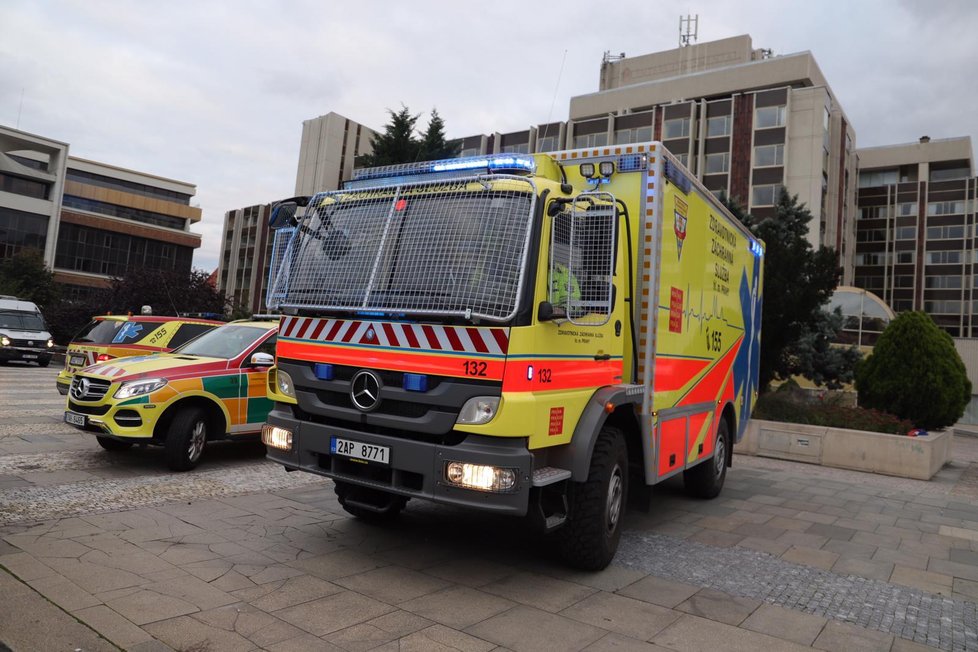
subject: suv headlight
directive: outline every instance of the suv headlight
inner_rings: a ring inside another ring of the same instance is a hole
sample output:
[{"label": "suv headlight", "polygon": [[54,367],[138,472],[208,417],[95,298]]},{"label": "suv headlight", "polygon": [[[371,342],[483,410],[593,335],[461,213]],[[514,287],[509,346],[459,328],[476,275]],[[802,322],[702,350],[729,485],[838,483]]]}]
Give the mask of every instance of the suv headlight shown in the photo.
[{"label": "suv headlight", "polygon": [[53,339],[48,339],[47,343],[47,347],[51,349],[54,345]]},{"label": "suv headlight", "polygon": [[124,382],[118,390],[113,394],[114,398],[123,399],[150,393],[164,387],[167,383],[167,379],[157,378],[139,380]]},{"label": "suv headlight", "polygon": [[0,345],[5,346],[9,346],[11,345],[11,341],[8,337],[4,335],[5,336],[0,336]]},{"label": "suv headlight", "polygon": [[474,425],[478,425],[487,423],[493,419],[498,409],[500,397],[473,397],[465,403],[459,413],[456,423],[461,424]]}]

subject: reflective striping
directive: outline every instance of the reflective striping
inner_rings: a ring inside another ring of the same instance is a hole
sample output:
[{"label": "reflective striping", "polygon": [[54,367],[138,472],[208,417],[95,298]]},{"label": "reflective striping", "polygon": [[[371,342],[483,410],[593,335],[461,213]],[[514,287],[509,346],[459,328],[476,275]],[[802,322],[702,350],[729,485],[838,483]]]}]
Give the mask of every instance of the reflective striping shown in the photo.
[{"label": "reflective striping", "polygon": [[312,342],[316,342],[444,352],[460,352],[484,355],[505,355],[508,349],[509,328],[457,327],[437,325],[298,317],[284,317],[280,329],[282,338]]},{"label": "reflective striping", "polygon": [[[324,362],[341,365],[446,376],[476,378],[480,380],[502,380],[505,363],[503,356],[499,356],[494,359],[483,356],[479,357],[478,375],[474,376],[470,373],[473,361],[464,354],[433,354],[429,351],[415,351],[405,348],[353,347],[323,342],[318,343],[280,339],[277,346],[279,360],[296,360],[306,362]],[[485,368],[480,368],[484,362]]]}]

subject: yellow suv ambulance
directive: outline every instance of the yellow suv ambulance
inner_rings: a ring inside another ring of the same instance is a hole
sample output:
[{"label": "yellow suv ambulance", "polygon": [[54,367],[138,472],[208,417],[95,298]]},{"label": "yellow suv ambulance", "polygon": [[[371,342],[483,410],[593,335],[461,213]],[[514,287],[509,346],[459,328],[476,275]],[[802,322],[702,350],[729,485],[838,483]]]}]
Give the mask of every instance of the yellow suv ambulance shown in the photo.
[{"label": "yellow suv ambulance", "polygon": [[95,433],[99,444],[108,451],[127,450],[134,443],[145,443],[163,446],[168,467],[180,471],[192,469],[198,464],[207,442],[216,439],[256,439],[273,404],[266,396],[267,372],[273,363],[278,321],[236,321],[214,328],[171,353],[160,353],[109,361],[86,367],[75,374],[71,382],[64,421],[80,429]]},{"label": "yellow suv ambulance", "polygon": [[96,317],[72,339],[65,356],[65,366],[56,380],[58,391],[63,395],[67,394],[74,373],[82,368],[111,359],[145,354],[156,351],[169,351],[225,322],[205,319],[144,315],[135,316],[119,315],[108,315]]}]

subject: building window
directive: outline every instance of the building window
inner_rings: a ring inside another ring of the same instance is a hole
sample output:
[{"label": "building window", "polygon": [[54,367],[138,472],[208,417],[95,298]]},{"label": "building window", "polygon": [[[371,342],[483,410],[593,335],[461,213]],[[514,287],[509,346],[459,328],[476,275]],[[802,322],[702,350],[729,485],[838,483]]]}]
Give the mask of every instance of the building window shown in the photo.
[{"label": "building window", "polygon": [[45,200],[49,199],[49,184],[45,182],[3,173],[0,173],[0,191]]},{"label": "building window", "polygon": [[884,252],[866,252],[854,254],[854,266],[876,266],[885,265],[888,258]]},{"label": "building window", "polygon": [[635,143],[647,142],[652,140],[652,126],[627,129],[620,129],[615,131],[615,145]]},{"label": "building window", "polygon": [[912,300],[904,299],[895,300],[892,305],[895,313],[910,311],[914,308],[913,307]]},{"label": "building window", "polygon": [[896,204],[896,216],[916,216],[918,205],[916,202],[905,202]]},{"label": "building window", "polygon": [[675,156],[683,167],[689,169],[689,157],[688,153],[682,153],[680,154],[675,154]]},{"label": "building window", "polygon": [[186,219],[131,207],[122,206],[85,198],[64,194],[62,201],[64,208],[71,208],[88,211],[93,213],[121,218],[138,222],[175,229],[183,230]]},{"label": "building window", "polygon": [[752,206],[771,206],[776,205],[780,198],[782,188],[782,184],[772,184],[768,185],[762,185],[754,186],[752,190]]},{"label": "building window", "polygon": [[933,240],[961,239],[965,237],[965,227],[962,225],[955,225],[953,226],[936,226],[927,228],[927,240]]},{"label": "building window", "polygon": [[962,251],[932,251],[926,253],[926,264],[962,264]]},{"label": "building window", "polygon": [[960,314],[961,310],[961,302],[956,300],[944,300],[940,301],[924,301],[924,310],[929,313],[934,314]]},{"label": "building window", "polygon": [[581,148],[598,147],[607,145],[607,133],[603,132],[585,135],[575,136],[574,143],[574,148]]},{"label": "building window", "polygon": [[916,252],[912,251],[900,251],[895,254],[897,264],[912,264],[915,262]]},{"label": "building window", "polygon": [[887,238],[887,233],[886,229],[859,229],[856,234],[856,242],[885,242]]},{"label": "building window", "polygon": [[898,227],[895,231],[895,240],[914,240],[916,237],[917,228],[913,226],[908,226],[906,227]]},{"label": "building window", "polygon": [[963,214],[965,210],[965,202],[960,200],[955,201],[948,201],[932,202],[928,204],[928,215],[933,216],[959,214]]},{"label": "building window", "polygon": [[967,167],[959,167],[959,168],[931,170],[930,173],[930,181],[935,182],[949,180],[964,179],[970,177],[970,169]]},{"label": "building window", "polygon": [[884,288],[884,277],[879,275],[863,276],[857,274],[855,281],[857,287],[872,291],[882,291]]},{"label": "building window", "polygon": [[725,173],[729,172],[730,154],[727,152],[706,155],[705,174],[716,174]]},{"label": "building window", "polygon": [[784,144],[775,144],[773,145],[758,146],[754,148],[754,167],[759,167],[782,166],[784,163],[783,159],[784,155]]},{"label": "building window", "polygon": [[900,275],[894,277],[894,287],[903,289],[912,288],[914,287],[914,276],[910,275]]},{"label": "building window", "polygon": [[708,118],[707,121],[707,137],[716,137],[729,136],[732,132],[732,115],[724,115]]},{"label": "building window", "polygon": [[60,226],[56,253],[55,266],[68,270],[122,277],[129,268],[172,269],[190,272],[193,248],[144,238],[109,232],[64,222]]},{"label": "building window", "polygon": [[962,285],[962,277],[959,275],[943,275],[941,276],[927,276],[925,279],[925,287],[931,289],[961,289]]},{"label": "building window", "polygon": [[480,153],[480,148],[478,147],[469,148],[460,150],[459,156],[462,157],[478,156]]},{"label": "building window", "polygon": [[786,108],[785,104],[780,106],[762,107],[756,109],[755,114],[755,129],[760,129],[777,127],[781,127],[785,125]]},{"label": "building window", "polygon": [[688,138],[690,134],[690,118],[685,117],[675,119],[665,120],[663,124],[663,139]]},{"label": "building window", "polygon": [[511,145],[503,146],[502,153],[529,154],[529,143],[522,143]]},{"label": "building window", "polygon": [[889,170],[881,170],[860,172],[859,177],[859,188],[869,187],[873,187],[896,184],[899,180],[899,172],[896,168]]},{"label": "building window", "polygon": [[558,136],[545,136],[543,137],[538,137],[537,142],[537,152],[547,152],[556,151],[560,149]]},{"label": "building window", "polygon": [[0,232],[3,236],[0,240],[0,259],[12,257],[23,248],[33,248],[43,252],[45,247],[48,221],[46,216],[26,212],[0,206]]},{"label": "building window", "polygon": [[123,191],[148,197],[161,199],[186,205],[190,203],[191,195],[136,182],[127,181],[93,173],[69,168],[66,173],[66,179],[88,185]]}]

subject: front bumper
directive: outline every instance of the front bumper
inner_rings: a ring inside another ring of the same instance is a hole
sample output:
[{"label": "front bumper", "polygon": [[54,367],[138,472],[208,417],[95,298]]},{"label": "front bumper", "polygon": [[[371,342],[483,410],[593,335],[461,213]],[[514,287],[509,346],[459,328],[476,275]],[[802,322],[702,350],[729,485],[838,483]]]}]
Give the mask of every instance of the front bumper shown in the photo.
[{"label": "front bumper", "polygon": [[[436,502],[512,515],[526,515],[528,507],[534,459],[524,439],[471,435],[457,445],[443,445],[298,420],[280,404],[276,405],[266,420],[269,424],[290,430],[292,434],[292,450],[288,451],[267,447],[267,457],[291,470],[301,470],[358,485]],[[444,479],[444,466],[449,460],[519,469],[518,483],[514,491],[507,493],[493,493],[467,489],[448,484]],[[338,437],[390,448],[390,464],[386,466],[353,462],[345,458],[331,454],[331,437]]]},{"label": "front bumper", "polygon": [[[127,441],[152,439],[156,422],[163,409],[154,404],[127,402],[78,403],[69,397],[65,418],[66,422],[82,430]],[[69,414],[84,417],[84,424],[74,423],[68,420]]]},{"label": "front bumper", "polygon": [[35,362],[41,364],[45,364],[49,363],[52,357],[52,352],[47,349],[31,348],[11,346],[0,346],[0,361],[12,361]]}]

